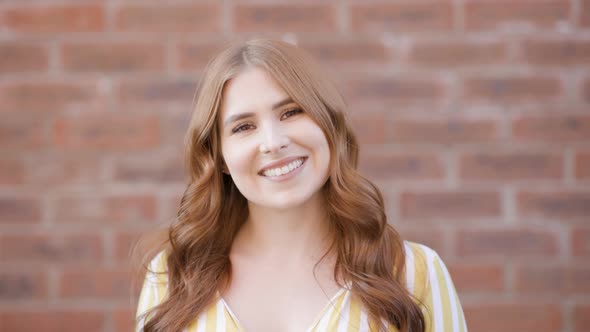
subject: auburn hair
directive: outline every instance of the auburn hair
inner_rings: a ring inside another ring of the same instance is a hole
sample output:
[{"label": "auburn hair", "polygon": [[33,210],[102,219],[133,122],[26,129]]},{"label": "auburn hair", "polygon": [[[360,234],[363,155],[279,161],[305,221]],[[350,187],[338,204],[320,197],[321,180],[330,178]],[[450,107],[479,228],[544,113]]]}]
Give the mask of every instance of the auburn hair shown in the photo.
[{"label": "auburn hair", "polygon": [[235,236],[248,215],[247,199],[239,192],[229,175],[223,173],[218,120],[223,90],[228,81],[247,68],[256,67],[265,70],[276,82],[318,125],[326,136],[330,149],[330,163],[329,178],[321,190],[325,199],[333,241],[331,249],[337,254],[334,275],[335,280],[343,280],[350,288],[352,295],[361,301],[371,321],[377,322],[380,331],[385,331],[392,325],[402,332],[421,332],[425,330],[424,316],[419,305],[406,288],[404,283],[405,253],[402,239],[393,227],[387,223],[382,196],[378,188],[357,172],[358,143],[345,117],[346,103],[333,85],[328,81],[314,62],[302,49],[282,41],[257,39],[234,45],[218,54],[208,65],[200,81],[186,138],[185,160],[189,181],[181,200],[176,219],[161,233],[162,237],[143,257],[141,266],[147,269],[148,263],[159,251],[166,251],[168,289],[166,298],[146,313],[145,332],[160,331],[181,331],[215,300],[217,290],[225,290],[231,279],[230,249]]}]

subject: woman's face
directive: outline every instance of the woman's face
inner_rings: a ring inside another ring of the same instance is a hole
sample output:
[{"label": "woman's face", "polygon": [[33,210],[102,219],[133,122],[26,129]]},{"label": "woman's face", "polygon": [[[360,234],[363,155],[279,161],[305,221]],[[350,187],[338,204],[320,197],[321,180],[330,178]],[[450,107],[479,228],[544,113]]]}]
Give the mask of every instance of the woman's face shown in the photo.
[{"label": "woman's face", "polygon": [[321,129],[310,116],[291,100],[284,90],[278,86],[269,74],[258,68],[248,68],[227,83],[223,93],[221,111],[218,123],[221,135],[222,155],[230,175],[238,189],[251,204],[279,209],[293,208],[306,202],[317,193],[328,179],[330,159],[329,145]]}]

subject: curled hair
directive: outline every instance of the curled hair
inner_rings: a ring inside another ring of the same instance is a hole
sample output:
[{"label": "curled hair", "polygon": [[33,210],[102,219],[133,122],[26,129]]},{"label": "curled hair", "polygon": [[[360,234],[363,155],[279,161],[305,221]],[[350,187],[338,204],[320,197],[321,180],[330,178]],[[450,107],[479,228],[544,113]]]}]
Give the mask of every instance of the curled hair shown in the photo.
[{"label": "curled hair", "polygon": [[[227,48],[209,63],[197,91],[196,102],[186,138],[185,160],[189,174],[189,182],[182,198],[175,222],[169,227],[167,237],[155,251],[166,250],[168,296],[158,305],[148,312],[149,318],[144,326],[144,331],[180,331],[193,320],[215,299],[216,291],[226,289],[231,279],[230,249],[235,236],[248,215],[247,200],[239,191],[229,175],[223,173],[218,124],[222,94],[226,83],[246,68],[255,67],[265,70],[290,97],[305,110],[324,132],[330,148],[330,162],[329,179],[321,189],[326,203],[333,242],[331,248],[337,253],[334,280],[342,280],[351,287],[351,293],[362,301],[371,321],[379,322],[380,330],[386,330],[388,325],[393,325],[400,331],[425,331],[423,312],[404,286],[405,255],[403,243],[395,229],[387,223],[382,196],[377,187],[357,172],[358,143],[345,117],[345,103],[333,85],[324,78],[316,64],[300,49],[285,42],[266,40],[253,40]],[[146,255],[146,262],[152,257]]]}]

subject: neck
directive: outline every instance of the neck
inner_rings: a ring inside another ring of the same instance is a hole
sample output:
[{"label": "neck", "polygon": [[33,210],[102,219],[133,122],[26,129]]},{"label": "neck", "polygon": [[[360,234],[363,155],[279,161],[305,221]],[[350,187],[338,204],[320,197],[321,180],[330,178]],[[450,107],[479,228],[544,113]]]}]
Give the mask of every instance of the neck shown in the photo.
[{"label": "neck", "polygon": [[316,262],[324,255],[330,243],[328,219],[323,202],[319,193],[301,206],[280,210],[249,204],[249,217],[236,236],[231,253],[246,257],[256,257],[261,259],[294,263],[299,263],[310,260]]}]

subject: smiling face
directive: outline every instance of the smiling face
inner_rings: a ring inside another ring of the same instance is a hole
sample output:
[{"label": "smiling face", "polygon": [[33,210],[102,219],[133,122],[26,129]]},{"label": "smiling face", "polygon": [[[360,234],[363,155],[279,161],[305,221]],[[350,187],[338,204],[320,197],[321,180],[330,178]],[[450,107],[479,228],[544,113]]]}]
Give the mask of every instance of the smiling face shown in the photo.
[{"label": "smiling face", "polygon": [[329,145],[323,132],[316,122],[289,97],[264,70],[255,67],[246,69],[226,84],[223,92],[221,108],[218,124],[220,131],[222,156],[235,185],[250,204],[278,209],[286,209],[299,206],[313,198],[317,198],[321,188],[328,179],[330,159]]}]

